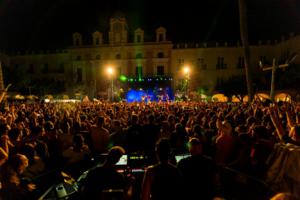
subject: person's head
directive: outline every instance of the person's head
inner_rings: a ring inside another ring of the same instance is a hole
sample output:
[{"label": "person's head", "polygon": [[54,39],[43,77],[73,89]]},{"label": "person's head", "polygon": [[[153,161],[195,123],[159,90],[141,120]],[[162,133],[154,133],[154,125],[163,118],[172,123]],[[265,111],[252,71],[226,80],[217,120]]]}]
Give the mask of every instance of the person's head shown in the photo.
[{"label": "person's head", "polygon": [[45,126],[44,124],[45,131],[50,132],[52,132],[54,129],[55,128],[53,122],[49,120],[50,121],[46,121]]},{"label": "person's head", "polygon": [[279,193],[277,194],[270,199],[271,200],[296,200],[296,196],[295,198],[292,194],[288,193]]},{"label": "person's head", "polygon": [[84,142],[84,138],[81,134],[77,134],[73,136],[73,143],[74,147],[79,149],[83,146]]},{"label": "person's head", "polygon": [[199,124],[195,124],[193,127],[192,131],[194,135],[201,135],[202,131],[202,130]]},{"label": "person's head", "polygon": [[149,115],[148,118],[148,122],[151,124],[153,124],[155,120],[155,119],[154,115]]},{"label": "person's head", "polygon": [[104,124],[105,120],[103,116],[99,116],[97,120],[97,125],[101,127],[105,125]]},{"label": "person's head", "polygon": [[266,127],[261,125],[255,125],[252,130],[252,137],[256,139],[268,139],[268,132]]},{"label": "person's head", "polygon": [[131,123],[134,125],[138,123],[138,115],[134,114],[132,114],[131,119]]},{"label": "person's head", "polygon": [[28,160],[26,156],[21,154],[16,154],[12,156],[7,160],[9,161],[7,161],[9,165],[13,170],[19,174],[22,174],[24,171],[28,166]]},{"label": "person's head", "polygon": [[232,133],[232,126],[229,121],[225,120],[226,121],[223,121],[220,128],[221,132],[225,134],[226,135],[231,135]]},{"label": "person's head", "polygon": [[194,155],[201,155],[203,152],[203,145],[201,141],[197,138],[191,138],[189,141],[188,145],[190,154],[193,156]]},{"label": "person's head", "polygon": [[121,156],[125,154],[125,152],[124,148],[123,148],[120,146],[114,146],[109,150],[107,158],[107,162],[112,165],[116,164],[116,163],[120,160]]},{"label": "person's head", "polygon": [[168,123],[171,124],[175,124],[175,116],[173,115],[169,115],[167,119]]},{"label": "person's head", "polygon": [[158,157],[159,161],[164,162],[168,161],[171,151],[171,149],[169,141],[167,138],[164,138],[160,139],[156,145],[156,153]]},{"label": "person's head", "polygon": [[29,164],[33,164],[34,162],[34,157],[36,156],[36,152],[34,146],[31,144],[26,144],[22,147],[21,151],[28,159],[29,160]]}]

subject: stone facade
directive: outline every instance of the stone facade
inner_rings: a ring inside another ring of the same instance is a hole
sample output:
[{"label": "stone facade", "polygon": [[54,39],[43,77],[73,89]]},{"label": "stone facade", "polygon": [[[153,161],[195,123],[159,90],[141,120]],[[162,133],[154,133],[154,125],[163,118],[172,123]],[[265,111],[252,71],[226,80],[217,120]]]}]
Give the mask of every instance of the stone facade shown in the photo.
[{"label": "stone facade", "polygon": [[[167,77],[171,79],[170,87],[175,88],[186,78],[182,71],[184,66],[190,66],[189,81],[190,79],[189,90],[196,90],[200,88],[205,88],[208,93],[211,93],[218,81],[228,79],[233,76],[244,74],[243,63],[243,50],[238,41],[236,44],[218,43],[213,44],[201,43],[197,43],[175,44],[167,39],[167,30],[162,27],[158,27],[155,31],[154,35],[155,37],[154,41],[146,41],[143,29],[139,28],[133,32],[133,38],[129,38],[127,22],[125,16],[117,16],[111,18],[109,22],[110,26],[108,33],[102,33],[100,30],[90,34],[91,42],[90,44],[83,43],[83,35],[77,32],[73,34],[73,45],[63,50],[58,50],[54,52],[49,51],[18,53],[14,55],[9,55],[9,66],[23,68],[26,74],[26,78],[33,80],[37,79],[42,80],[58,81],[65,86],[65,92],[71,96],[77,92],[94,96],[101,91],[106,91],[109,86],[110,79],[105,70],[108,66],[112,66],[115,72],[113,78],[117,80],[122,74],[128,78],[133,77],[135,80],[140,79],[144,81],[143,77]],[[258,67],[258,61],[262,59],[271,61],[273,57],[278,58],[290,53],[300,53],[300,36],[296,36],[292,34],[286,39],[282,37],[282,40],[273,42],[269,41],[265,42],[260,41],[255,45],[251,45],[251,64],[253,71],[260,70]],[[300,63],[300,56],[293,62]],[[116,87],[120,86],[116,81]]]}]

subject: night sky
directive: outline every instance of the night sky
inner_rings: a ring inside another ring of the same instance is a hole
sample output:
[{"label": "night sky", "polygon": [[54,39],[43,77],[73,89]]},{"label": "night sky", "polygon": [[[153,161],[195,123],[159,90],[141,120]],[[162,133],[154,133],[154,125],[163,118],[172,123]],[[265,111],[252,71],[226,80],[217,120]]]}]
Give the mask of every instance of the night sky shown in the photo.
[{"label": "night sky", "polygon": [[[132,34],[136,28],[140,27],[145,30],[146,39],[150,40],[154,36],[154,32],[157,27],[162,26],[166,27],[168,39],[174,42],[195,42],[223,41],[236,42],[239,38],[239,25],[238,0],[176,0],[171,1],[167,0],[111,0],[107,1],[101,0],[0,0],[0,49],[16,50],[17,49],[49,49],[64,48],[71,45],[72,33],[76,31],[81,32],[88,43],[91,38],[91,33],[98,29],[106,35],[108,28],[109,18],[117,12],[123,13],[127,18],[130,34]],[[279,39],[283,33],[287,35],[291,32],[300,33],[300,0],[248,0],[248,25],[250,41],[273,39]]]}]

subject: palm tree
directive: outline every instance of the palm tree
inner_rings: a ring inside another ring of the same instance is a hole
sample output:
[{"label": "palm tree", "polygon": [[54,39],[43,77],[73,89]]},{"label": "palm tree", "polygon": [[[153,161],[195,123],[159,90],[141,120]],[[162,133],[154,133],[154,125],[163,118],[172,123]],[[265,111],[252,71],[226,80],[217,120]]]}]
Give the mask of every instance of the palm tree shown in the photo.
[{"label": "palm tree", "polygon": [[242,42],[244,53],[244,62],[247,87],[248,96],[249,98],[249,102],[251,102],[253,98],[252,79],[252,75],[250,65],[250,50],[248,40],[247,18],[246,0],[238,0],[239,4],[239,12],[240,18],[239,16],[240,22],[240,34]]}]

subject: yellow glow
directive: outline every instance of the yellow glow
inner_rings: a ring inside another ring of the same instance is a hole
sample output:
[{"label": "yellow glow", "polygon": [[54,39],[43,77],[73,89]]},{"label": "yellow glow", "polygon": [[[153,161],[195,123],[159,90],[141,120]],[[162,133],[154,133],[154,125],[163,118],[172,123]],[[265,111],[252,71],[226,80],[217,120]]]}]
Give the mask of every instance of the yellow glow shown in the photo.
[{"label": "yellow glow", "polygon": [[114,71],[113,67],[109,66],[108,66],[106,70],[109,75],[113,75],[114,73]]},{"label": "yellow glow", "polygon": [[189,66],[184,66],[183,71],[186,75],[187,74],[191,71],[190,70]]}]

